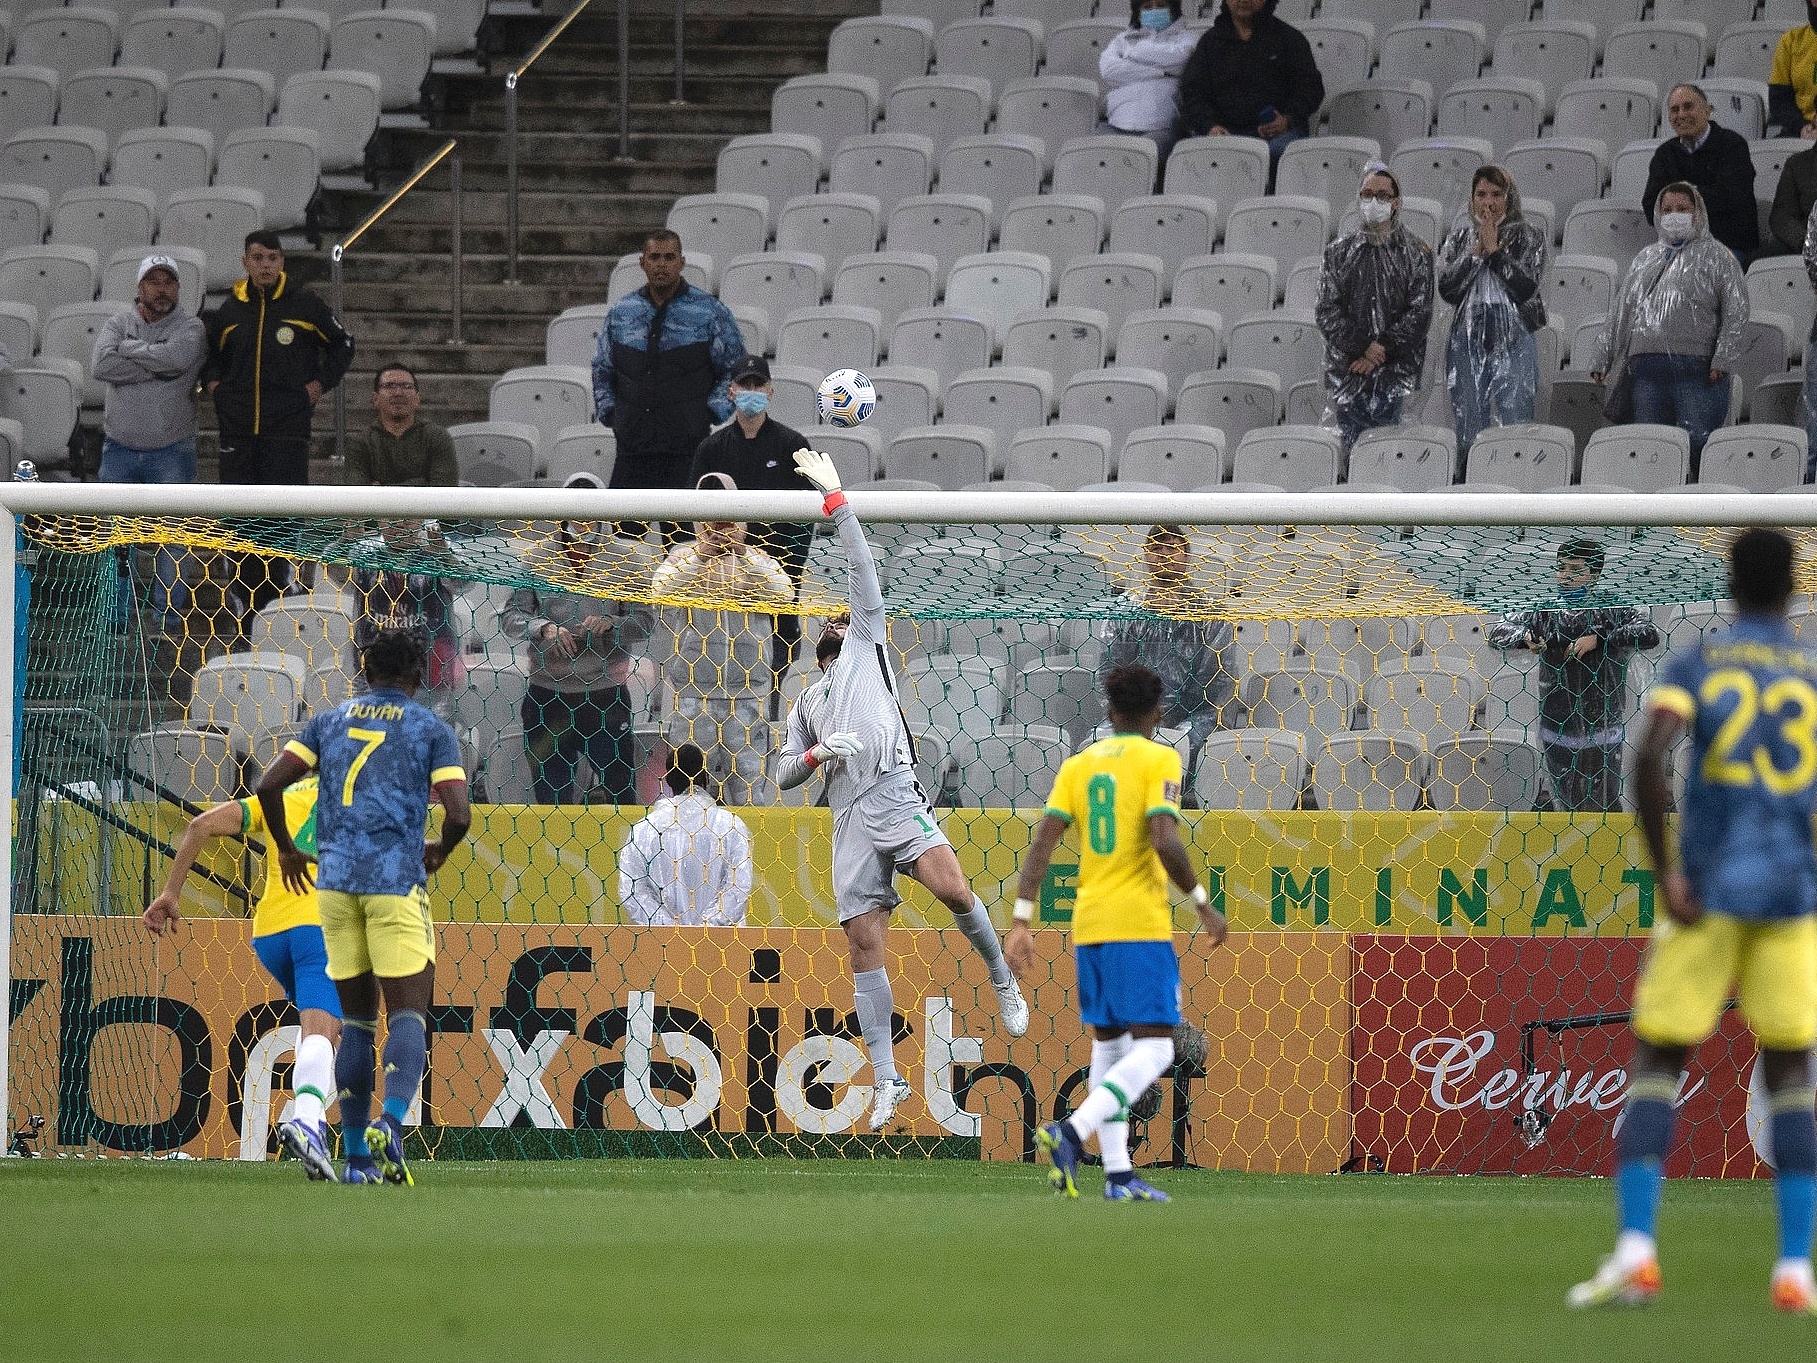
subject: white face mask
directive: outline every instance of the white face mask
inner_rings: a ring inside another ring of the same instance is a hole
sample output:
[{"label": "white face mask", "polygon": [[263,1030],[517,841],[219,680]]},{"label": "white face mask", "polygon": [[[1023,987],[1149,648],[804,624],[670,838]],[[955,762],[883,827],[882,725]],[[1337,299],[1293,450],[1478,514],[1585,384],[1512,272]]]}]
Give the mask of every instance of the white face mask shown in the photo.
[{"label": "white face mask", "polygon": [[1392,217],[1393,207],[1391,203],[1368,198],[1358,198],[1359,213],[1362,221],[1373,226],[1385,223]]},{"label": "white face mask", "polygon": [[1682,243],[1690,238],[1694,229],[1694,215],[1687,212],[1672,212],[1659,215],[1659,227],[1666,240],[1675,243]]}]

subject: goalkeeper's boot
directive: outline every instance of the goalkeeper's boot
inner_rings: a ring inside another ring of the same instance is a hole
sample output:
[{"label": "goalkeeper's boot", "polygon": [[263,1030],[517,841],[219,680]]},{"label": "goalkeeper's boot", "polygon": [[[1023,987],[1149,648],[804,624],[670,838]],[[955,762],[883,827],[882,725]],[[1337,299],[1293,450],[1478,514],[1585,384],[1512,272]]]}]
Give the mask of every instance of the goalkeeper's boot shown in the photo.
[{"label": "goalkeeper's boot", "polygon": [[1812,1266],[1809,1260],[1794,1262],[1783,1262],[1775,1267],[1771,1282],[1771,1303],[1776,1310],[1790,1314],[1817,1315],[1817,1286],[1813,1282]]},{"label": "goalkeeper's boot", "polygon": [[874,1085],[873,1102],[868,1124],[871,1132],[881,1132],[890,1128],[895,1122],[898,1109],[911,1093],[911,1086],[899,1077],[883,1081]]},{"label": "goalkeeper's boot", "polygon": [[338,1177],[327,1148],[325,1131],[320,1125],[312,1126],[295,1119],[282,1123],[279,1130],[282,1147],[294,1158],[302,1164],[310,1181],[338,1182]]},{"label": "goalkeeper's boot", "polygon": [[348,1157],[340,1182],[351,1185],[366,1184],[381,1184],[384,1180],[384,1176],[375,1159],[370,1154]]},{"label": "goalkeeper's boot", "polygon": [[1012,978],[1007,983],[992,986],[999,1000],[1000,1017],[1005,1031],[1011,1038],[1024,1036],[1028,1030],[1030,1013],[1028,1005],[1022,994],[1016,981]]},{"label": "goalkeeper's boot", "polygon": [[1081,1157],[1081,1147],[1069,1124],[1062,1122],[1045,1124],[1037,1131],[1036,1140],[1038,1149],[1049,1154],[1053,1165],[1048,1177],[1049,1184],[1055,1192],[1070,1198],[1078,1197],[1076,1177]]},{"label": "goalkeeper's boot", "polygon": [[1148,1184],[1131,1172],[1108,1175],[1103,1190],[1104,1199],[1109,1202],[1137,1201],[1144,1202],[1166,1203],[1171,1200],[1168,1194]]},{"label": "goalkeeper's boot", "polygon": [[1604,1261],[1592,1278],[1572,1287],[1567,1296],[1567,1305],[1575,1309],[1607,1306],[1641,1306],[1651,1304],[1658,1297],[1661,1286],[1661,1276],[1657,1260],[1651,1257],[1633,1265],[1622,1265],[1614,1255]]},{"label": "goalkeeper's boot", "polygon": [[382,1114],[369,1124],[366,1134],[369,1147],[387,1182],[407,1186],[414,1186],[414,1180],[405,1162],[402,1144],[404,1128],[388,1114]]}]

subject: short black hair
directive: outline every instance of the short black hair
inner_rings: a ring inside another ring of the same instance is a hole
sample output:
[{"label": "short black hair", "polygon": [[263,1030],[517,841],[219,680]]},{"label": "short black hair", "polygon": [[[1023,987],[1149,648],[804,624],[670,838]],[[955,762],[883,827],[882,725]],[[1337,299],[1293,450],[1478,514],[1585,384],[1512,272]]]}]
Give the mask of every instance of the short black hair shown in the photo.
[{"label": "short black hair", "polygon": [[278,232],[268,229],[258,229],[246,234],[243,245],[243,253],[256,244],[266,249],[283,253],[283,247]]},{"label": "short black hair", "polygon": [[1602,543],[1582,537],[1575,537],[1561,544],[1556,555],[1557,561],[1562,562],[1569,558],[1586,563],[1592,571],[1600,575],[1606,563],[1606,552]]},{"label": "short black hair", "polygon": [[1149,668],[1138,665],[1128,665],[1115,668],[1105,676],[1103,687],[1112,714],[1125,721],[1137,721],[1159,708],[1163,689],[1162,679]]},{"label": "short black hair", "polygon": [[647,252],[652,243],[663,242],[673,242],[679,251],[681,244],[680,237],[674,230],[665,226],[651,229],[643,233],[640,254]]},{"label": "short black hair", "polygon": [[402,372],[408,375],[414,385],[418,382],[418,376],[410,367],[400,362],[393,361],[383,364],[374,372],[373,381],[373,388],[375,392],[379,389],[382,378],[387,372]]},{"label": "short black hair", "polygon": [[423,683],[429,660],[429,643],[425,632],[419,629],[390,627],[379,630],[362,651],[362,672],[368,684],[375,688],[389,684],[418,689]]},{"label": "short black hair", "polygon": [[1731,544],[1729,583],[1732,596],[1743,609],[1758,611],[1781,611],[1795,588],[1794,579],[1795,548],[1789,536],[1779,530],[1757,527],[1742,532]]},{"label": "short black hair", "polygon": [[688,789],[708,785],[707,769],[702,749],[692,744],[684,744],[673,750],[666,778],[667,783],[672,793],[679,794]]}]

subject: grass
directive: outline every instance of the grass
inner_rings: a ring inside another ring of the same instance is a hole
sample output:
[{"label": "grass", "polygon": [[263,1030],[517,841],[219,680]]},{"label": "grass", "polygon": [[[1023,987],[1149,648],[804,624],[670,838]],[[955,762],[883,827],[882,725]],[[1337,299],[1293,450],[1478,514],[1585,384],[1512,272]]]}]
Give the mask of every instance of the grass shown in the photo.
[{"label": "grass", "polygon": [[264,1357],[405,1360],[966,1360],[1468,1360],[1756,1359],[1769,1347],[1809,1354],[1817,1322],[1774,1317],[1765,1304],[1774,1239],[1769,1183],[1671,1184],[1662,1223],[1667,1297],[1649,1312],[1579,1315],[1561,1307],[1564,1287],[1590,1270],[1612,1239],[1607,1180],[1261,1176],[1175,1170],[1155,1175],[1177,1198],[1169,1207],[1103,1205],[1094,1172],[1076,1205],[1056,1201],[1031,1167],[954,1162],[608,1161],[419,1165],[416,1189],[308,1186],[292,1165],[0,1160],[0,1357],[10,1360],[241,1360]]}]

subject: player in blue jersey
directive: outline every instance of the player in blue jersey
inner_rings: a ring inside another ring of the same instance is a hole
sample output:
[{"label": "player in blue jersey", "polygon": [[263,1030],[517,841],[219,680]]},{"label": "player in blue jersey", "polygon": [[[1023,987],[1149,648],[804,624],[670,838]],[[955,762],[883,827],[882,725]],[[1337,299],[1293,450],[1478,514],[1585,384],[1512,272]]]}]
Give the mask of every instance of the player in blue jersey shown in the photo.
[{"label": "player in blue jersey", "polygon": [[[1634,1059],[1618,1144],[1616,1184],[1620,1231],[1615,1252],[1567,1297],[1573,1307],[1644,1304],[1657,1296],[1661,1282],[1654,1233],[1680,1078],[1689,1053],[1715,1030],[1731,987],[1763,1054],[1775,1158],[1780,1254],[1771,1274],[1770,1301],[1780,1311],[1817,1315],[1811,1256],[1817,1187],[1817,1111],[1809,1055],[1817,1039],[1817,869],[1812,822],[1817,800],[1817,653],[1801,649],[1784,616],[1793,585],[1793,542],[1777,530],[1751,529],[1738,536],[1730,551],[1729,591],[1740,611],[1735,624],[1673,659],[1647,699],[1647,725],[1635,769],[1639,818],[1650,860],[1663,888],[1667,914],[1654,929],[1633,1001]],[[1666,834],[1667,752],[1688,727],[1691,747],[1675,864]]]},{"label": "player in blue jersey", "polygon": [[[319,770],[316,889],[329,965],[343,1007],[343,1035],[335,1060],[348,1182],[414,1182],[402,1156],[403,1123],[421,1082],[426,1060],[427,1018],[433,987],[435,936],[425,882],[466,835],[471,819],[457,739],[447,724],[413,699],[428,666],[428,642],[414,631],[386,629],[365,648],[361,662],[370,691],[312,719],[263,775],[257,790],[285,883],[298,892],[310,882],[308,861],[295,845],[283,814],[283,790],[312,767]],[[387,1017],[383,1111],[371,1119],[377,1022],[381,992]],[[431,790],[444,809],[440,842],[424,842]]]}]

